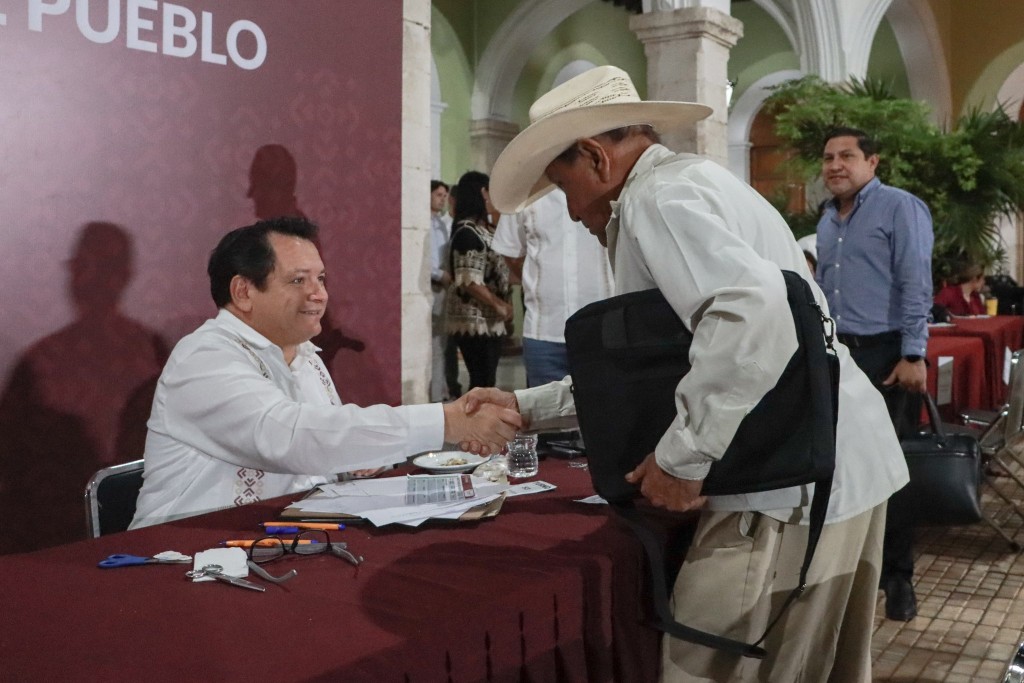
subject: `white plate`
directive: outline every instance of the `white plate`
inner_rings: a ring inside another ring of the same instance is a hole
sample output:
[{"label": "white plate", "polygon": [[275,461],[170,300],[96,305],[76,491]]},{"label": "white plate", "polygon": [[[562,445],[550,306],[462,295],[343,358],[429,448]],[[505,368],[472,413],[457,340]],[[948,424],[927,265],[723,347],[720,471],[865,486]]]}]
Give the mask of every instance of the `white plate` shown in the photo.
[{"label": "white plate", "polygon": [[[421,455],[413,459],[413,464],[434,473],[458,473],[472,470],[489,459],[475,454],[459,451],[443,451],[441,452],[432,452]],[[459,459],[466,460],[465,464],[455,465],[449,465],[443,464],[453,459]]]}]

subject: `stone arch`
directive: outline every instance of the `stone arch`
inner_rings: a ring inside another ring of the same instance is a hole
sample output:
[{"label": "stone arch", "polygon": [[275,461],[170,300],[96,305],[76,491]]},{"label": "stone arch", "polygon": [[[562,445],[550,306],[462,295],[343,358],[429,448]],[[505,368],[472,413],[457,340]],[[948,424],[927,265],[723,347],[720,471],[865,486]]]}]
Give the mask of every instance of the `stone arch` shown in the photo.
[{"label": "stone arch", "polygon": [[729,155],[729,167],[738,177],[750,182],[749,156],[751,128],[755,117],[762,107],[764,102],[770,94],[770,88],[783,82],[802,77],[804,73],[794,70],[785,70],[766,75],[758,80],[749,87],[730,109],[727,127],[727,135]]},{"label": "stone arch", "polygon": [[[1024,261],[1024,222],[1019,214],[1011,218],[1003,217],[998,218],[998,226],[1007,257],[1007,271],[1019,281],[1021,280],[1022,268]],[[1016,120],[1024,120],[1024,61],[1014,68],[1000,86],[995,99],[992,104],[993,109],[1001,105],[1009,116]]]},{"label": "stone arch", "polygon": [[796,51],[803,72],[816,74],[826,81],[837,82],[848,80],[851,75],[861,77],[865,76],[872,43],[879,24],[892,0],[843,0],[842,4],[831,0],[755,0],[759,7],[769,14],[783,30]]},{"label": "stone arch", "polygon": [[1016,120],[1022,120],[1024,112],[1024,63],[1021,63],[1009,74],[1000,87],[993,103],[993,107],[1001,105],[1009,116]]},{"label": "stone arch", "polygon": [[800,43],[795,22],[792,15],[780,6],[776,0],[754,0],[755,4],[768,14],[783,31],[793,50],[799,55],[800,50]]},{"label": "stone arch", "polygon": [[[989,63],[972,85],[964,100],[960,114],[975,108],[993,110],[1002,103],[1012,119],[1020,116],[1021,97],[1024,93],[1024,42],[1019,42],[1002,52]],[[1012,218],[1003,217],[997,218],[997,226],[1007,258],[1007,272],[1019,281],[1024,274],[1024,223],[1019,215]]]},{"label": "stone arch", "polygon": [[[991,60],[972,85],[965,98],[961,110],[961,114],[972,108],[994,109],[1000,101],[1001,94],[1008,91],[1019,78],[1015,74],[1024,62],[1024,40],[1010,47]],[[1011,116],[1015,113],[1010,111]]]},{"label": "stone arch", "polygon": [[517,82],[531,54],[558,24],[581,9],[598,0],[524,0],[499,28],[485,50],[477,67],[471,103],[471,115],[474,120],[497,120],[511,123],[514,93]]},{"label": "stone arch", "polygon": [[843,80],[853,76],[860,78],[866,76],[871,49],[880,24],[893,0],[862,0],[856,3],[843,2],[843,15],[840,19],[847,54],[846,71]]},{"label": "stone arch", "polygon": [[894,0],[885,15],[895,35],[908,77],[912,99],[926,101],[931,105],[933,121],[940,125],[952,123],[952,100],[950,80],[938,26],[930,6],[925,0]]}]

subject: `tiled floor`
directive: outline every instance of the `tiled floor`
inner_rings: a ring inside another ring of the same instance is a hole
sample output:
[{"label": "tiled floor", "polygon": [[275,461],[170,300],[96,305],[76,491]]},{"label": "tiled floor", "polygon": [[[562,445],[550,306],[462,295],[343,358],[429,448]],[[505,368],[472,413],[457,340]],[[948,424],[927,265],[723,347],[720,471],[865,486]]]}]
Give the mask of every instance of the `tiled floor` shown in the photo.
[{"label": "tiled floor", "polygon": [[[965,527],[922,530],[918,538],[915,572],[915,588],[919,605],[919,616],[906,623],[884,620],[884,598],[880,591],[873,640],[874,681],[900,683],[1001,683],[1008,662],[1024,632],[1024,553],[1014,553],[995,531],[983,523]],[[1024,543],[1024,521],[990,490],[985,490],[983,498],[984,509],[1018,542]],[[1024,504],[1024,492],[1006,476],[993,480],[1004,491]],[[1014,465],[1014,472],[1024,475],[1024,470]]]}]

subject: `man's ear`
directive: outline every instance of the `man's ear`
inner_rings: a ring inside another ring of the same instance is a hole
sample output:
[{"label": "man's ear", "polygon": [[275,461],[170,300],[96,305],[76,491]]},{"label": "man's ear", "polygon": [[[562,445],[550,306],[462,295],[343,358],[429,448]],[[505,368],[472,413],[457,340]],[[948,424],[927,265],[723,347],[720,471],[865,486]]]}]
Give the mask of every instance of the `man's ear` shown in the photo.
[{"label": "man's ear", "polygon": [[255,287],[251,280],[240,275],[235,274],[230,283],[230,291],[232,303],[241,311],[247,313],[252,310],[252,291]]},{"label": "man's ear", "polygon": [[607,181],[611,173],[611,161],[604,147],[595,138],[583,138],[577,141],[583,162],[587,165],[585,166],[594,170],[602,181]]}]

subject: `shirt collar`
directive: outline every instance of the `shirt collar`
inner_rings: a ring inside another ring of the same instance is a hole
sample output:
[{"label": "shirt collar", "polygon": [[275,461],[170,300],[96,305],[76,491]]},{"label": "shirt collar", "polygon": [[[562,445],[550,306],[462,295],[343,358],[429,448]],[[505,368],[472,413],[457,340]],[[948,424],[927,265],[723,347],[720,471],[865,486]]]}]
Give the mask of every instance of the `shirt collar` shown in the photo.
[{"label": "shirt collar", "polygon": [[[216,318],[217,322],[223,325],[249,345],[261,351],[273,347],[280,349],[272,342],[249,325],[225,308],[221,308]],[[295,360],[303,362],[322,349],[309,341],[298,345]]]},{"label": "shirt collar", "polygon": [[[854,198],[853,210],[850,215],[858,209],[863,203],[881,184],[880,180],[875,176],[864,185],[857,193]],[[838,213],[839,209],[839,205],[838,198],[834,198],[829,201],[829,205]]]},{"label": "shirt collar", "polygon": [[[676,155],[672,151],[660,144],[654,144],[645,149],[637,160],[627,176],[619,197],[625,196],[630,186],[636,177],[651,170],[663,160]],[[611,214],[609,221],[606,227],[606,238],[610,261],[614,266],[615,260],[615,251],[619,229],[619,219],[621,207],[621,200],[617,199],[610,202]]]}]

